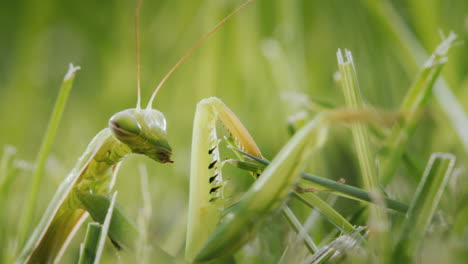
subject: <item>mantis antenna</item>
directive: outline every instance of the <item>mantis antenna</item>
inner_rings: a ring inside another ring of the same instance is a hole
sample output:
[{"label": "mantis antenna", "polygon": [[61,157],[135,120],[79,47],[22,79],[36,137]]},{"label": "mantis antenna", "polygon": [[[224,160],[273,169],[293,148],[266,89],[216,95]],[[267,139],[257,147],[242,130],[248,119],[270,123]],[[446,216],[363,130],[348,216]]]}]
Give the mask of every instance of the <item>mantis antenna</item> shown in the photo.
[{"label": "mantis antenna", "polygon": [[140,74],[140,65],[139,36],[139,15],[142,2],[142,0],[137,0],[135,11],[135,35],[136,55],[136,64],[137,84],[137,102],[136,109],[140,110],[141,108],[141,95]]},{"label": "mantis antenna", "polygon": [[147,106],[147,110],[152,108],[152,104],[156,95],[160,89],[166,81],[179,66],[181,63],[185,61],[187,57],[191,54],[208,38],[220,27],[224,24],[232,17],[244,8],[254,1],[255,0],[248,0],[234,11],[223,19],[199,40],[187,53],[183,55],[164,77],[160,82],[153,93],[151,97]]}]

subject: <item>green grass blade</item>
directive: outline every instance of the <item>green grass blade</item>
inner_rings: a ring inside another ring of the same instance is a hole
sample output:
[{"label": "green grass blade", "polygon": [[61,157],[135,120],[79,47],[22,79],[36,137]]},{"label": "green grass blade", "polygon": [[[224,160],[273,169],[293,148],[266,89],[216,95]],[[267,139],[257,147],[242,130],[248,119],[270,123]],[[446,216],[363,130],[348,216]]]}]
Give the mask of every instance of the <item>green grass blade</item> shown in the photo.
[{"label": "green grass blade", "polygon": [[103,224],[102,225],[102,226],[98,242],[94,261],[93,263],[95,264],[99,264],[101,259],[105,243],[111,223],[112,218],[117,195],[117,191],[116,190],[112,196]]},{"label": "green grass blade", "polygon": [[338,228],[344,232],[349,233],[355,231],[354,226],[350,223],[340,214],[325,202],[316,195],[310,192],[299,193],[298,191],[294,192],[294,196],[304,203],[312,208],[314,208],[321,212],[324,216]]},{"label": "green grass blade", "polygon": [[[357,123],[353,123],[351,128],[358,158],[360,166],[365,189],[370,190],[375,188],[379,189],[379,184],[377,176],[377,171],[375,167],[374,154],[370,144],[369,133],[367,126],[363,123],[359,122]],[[346,105],[352,109],[360,110],[364,108],[355,68],[351,52],[349,50],[345,50],[345,59],[340,49],[337,53],[338,64],[341,76],[343,92],[345,97]]]},{"label": "green grass blade", "polygon": [[36,160],[35,168],[32,179],[30,190],[27,197],[24,213],[21,221],[18,240],[21,246],[24,242],[34,216],[36,204],[38,197],[39,188],[41,183],[46,161],[49,155],[51,147],[57,131],[69,94],[71,90],[76,71],[80,69],[80,67],[76,67],[70,64],[69,70],[65,76],[61,87],[44,137],[39,151]]},{"label": "green grass blade", "polygon": [[304,243],[308,250],[312,253],[316,252],[319,249],[304,229],[300,222],[290,208],[286,206],[282,211],[283,215],[290,224],[296,233],[303,237],[300,238],[303,239]]},{"label": "green grass blade", "polygon": [[3,203],[8,193],[10,185],[13,181],[15,177],[17,170],[14,165],[16,154],[16,149],[12,146],[5,146],[3,154],[0,163],[0,205],[3,209]]},{"label": "green grass blade", "polygon": [[395,126],[385,144],[383,156],[381,160],[381,180],[384,185],[388,183],[392,178],[405,151],[409,141],[414,131],[419,120],[419,111],[425,104],[431,93],[432,87],[438,76],[444,64],[447,60],[446,55],[456,38],[456,34],[450,34],[450,36],[441,43],[436,49],[432,56],[427,60],[413,85],[407,93],[399,110],[404,116]]},{"label": "green grass blade", "polygon": [[149,190],[148,173],[145,165],[140,163],[139,167],[140,181],[140,186],[142,197],[143,203],[140,209],[137,221],[138,227],[141,232],[139,232],[138,244],[137,249],[137,257],[138,263],[143,263],[141,264],[149,263],[148,252],[150,251],[151,247],[149,243],[149,239],[148,235],[150,231],[150,226],[152,211],[151,198],[151,194]]},{"label": "green grass blade", "polygon": [[359,247],[357,238],[361,236],[359,232],[363,230],[357,228],[356,231],[350,234],[341,235],[326,245],[320,248],[320,250],[309,258],[305,263],[315,264],[335,262],[336,261],[329,261],[333,258],[338,256],[342,254],[348,250],[352,250],[355,248]]},{"label": "green grass blade", "polygon": [[13,174],[14,168],[14,162],[16,154],[16,150],[17,149],[12,146],[5,146],[4,151],[2,157],[0,161],[0,195],[4,196],[3,195],[12,179],[11,178]]},{"label": "green grass blade", "polygon": [[[376,197],[383,197],[380,187],[377,171],[375,164],[375,153],[371,146],[369,132],[368,124],[362,123],[353,123],[351,127],[353,138],[365,189],[371,193]],[[342,85],[344,95],[347,107],[358,110],[365,108],[363,102],[352,55],[349,50],[345,50],[344,58],[340,49],[337,53],[338,63],[341,75]],[[389,252],[390,247],[389,243],[388,224],[383,224],[388,222],[386,213],[381,206],[375,206],[371,203],[369,207],[370,212],[369,216],[368,227],[371,233],[369,246],[376,251],[375,254],[380,259],[380,263],[384,263]]]},{"label": "green grass blade", "polygon": [[[0,165],[0,208],[7,208],[7,204],[5,203],[9,200],[7,198],[10,192],[10,185],[14,180],[18,170],[15,168],[14,164],[16,156],[16,149],[12,146],[5,146],[3,154],[1,158]],[[9,258],[13,257],[14,251],[11,251],[11,247],[5,246],[0,249],[0,263],[3,259],[3,262],[8,263],[13,262]],[[8,241],[13,242],[10,238],[11,235],[7,228],[0,228],[0,241]],[[5,227],[7,221],[6,217],[0,217],[0,226]]]},{"label": "green grass blade", "polygon": [[387,213],[381,209],[385,207],[383,192],[377,189],[373,189],[371,196],[374,203],[379,206],[370,207],[369,211],[369,215],[367,225],[369,232],[369,243],[367,244],[371,261],[374,263],[392,263],[391,260],[392,239],[390,219]]},{"label": "green grass blade", "polygon": [[407,217],[403,223],[403,225],[400,242],[395,252],[400,257],[406,260],[412,257],[419,244],[420,244],[434,214],[449,178],[454,168],[455,162],[455,156],[447,153],[434,153],[430,159],[418,188],[407,213]]},{"label": "green grass blade", "polygon": [[[413,68],[416,69],[428,58],[427,52],[408,26],[405,23],[402,17],[398,14],[389,1],[362,0],[364,6],[368,8],[385,28],[395,39],[394,43],[401,51],[405,52],[404,58],[411,58],[413,62]],[[434,91],[435,97],[447,115],[460,140],[464,147],[465,151],[468,151],[468,137],[466,133],[468,130],[468,118],[462,105],[453,93],[444,78],[440,78],[436,83],[434,87]],[[414,72],[409,73],[414,75]]]},{"label": "green grass blade", "polygon": [[81,264],[89,264],[94,263],[96,257],[96,253],[99,240],[102,227],[99,223],[93,222],[89,222],[84,240],[84,241],[80,246],[80,251],[78,263]]},{"label": "green grass blade", "polygon": [[[307,173],[301,173],[302,180],[299,181],[299,186],[307,188],[314,188],[318,190],[335,194],[344,197],[365,202],[373,202],[370,193],[359,188],[344,184],[318,176]],[[253,162],[246,165],[241,161],[230,161],[229,163],[240,168],[256,171],[262,171],[265,165],[271,164],[269,161],[256,157],[236,148],[230,147],[232,149],[245,155],[261,164],[256,166]],[[388,208],[400,212],[405,213],[409,209],[407,205],[392,199],[384,198],[384,202]]]}]

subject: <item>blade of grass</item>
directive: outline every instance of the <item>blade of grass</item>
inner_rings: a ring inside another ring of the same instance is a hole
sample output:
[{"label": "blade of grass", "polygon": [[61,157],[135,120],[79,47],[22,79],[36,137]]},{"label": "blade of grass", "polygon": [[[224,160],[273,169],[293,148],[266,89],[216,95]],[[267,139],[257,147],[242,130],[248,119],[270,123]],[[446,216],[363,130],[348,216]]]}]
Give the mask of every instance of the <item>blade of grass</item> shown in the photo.
[{"label": "blade of grass", "polygon": [[35,168],[31,182],[30,189],[28,193],[23,216],[21,221],[18,239],[20,245],[23,245],[27,234],[29,230],[34,217],[36,203],[40,186],[44,172],[45,164],[50,152],[52,144],[54,139],[70,92],[76,72],[80,69],[80,67],[76,67],[70,64],[69,69],[65,76],[56,101],[44,138],[36,159]]},{"label": "blade of grass", "polygon": [[8,187],[9,183],[11,180],[11,175],[13,174],[14,166],[14,162],[16,154],[16,148],[12,146],[5,146],[3,154],[0,163],[0,194],[1,196],[5,192]]},{"label": "blade of grass", "polygon": [[[14,164],[16,156],[16,148],[12,146],[5,146],[3,154],[0,163],[0,208],[8,208],[5,202],[7,202],[7,197],[10,191],[9,187],[15,177],[18,170],[15,168]],[[0,261],[4,261],[1,263],[9,263],[13,261],[8,258],[13,257],[15,252],[11,251],[11,247],[5,246],[0,249]],[[10,232],[5,228],[0,228],[0,241],[11,241],[10,236]],[[0,225],[4,227],[7,225],[7,221],[6,217],[0,217]]]},{"label": "blade of grass", "polygon": [[375,189],[371,192],[371,197],[374,203],[379,206],[371,207],[369,211],[369,215],[367,223],[368,228],[369,232],[369,238],[368,249],[370,252],[370,258],[373,263],[393,263],[391,258],[392,242],[392,237],[390,231],[390,221],[389,217],[386,212],[381,209],[385,207],[385,203],[383,193],[382,191]]},{"label": "blade of grass", "polygon": [[440,72],[444,64],[447,60],[446,55],[457,36],[452,33],[438,46],[432,56],[427,60],[413,85],[407,93],[399,110],[404,113],[404,117],[396,124],[386,142],[384,148],[384,152],[381,158],[381,180],[384,185],[388,183],[392,178],[405,151],[409,141],[414,131],[419,120],[419,111],[425,104],[431,93],[432,87]]},{"label": "blade of grass", "polygon": [[86,235],[85,236],[84,241],[80,246],[80,250],[78,263],[81,264],[89,264],[94,263],[98,244],[102,227],[99,223],[94,222],[90,222],[87,227]]},{"label": "blade of grass", "polygon": [[307,248],[312,254],[318,250],[318,248],[308,234],[304,229],[300,222],[290,208],[286,206],[282,211],[283,215],[290,224],[294,230],[298,235],[302,236],[301,238],[303,239],[304,243]]},{"label": "blade of grass", "polygon": [[454,155],[447,153],[434,153],[431,157],[425,171],[421,181],[413,198],[405,220],[402,225],[401,239],[394,253],[404,261],[409,261],[420,244],[434,214],[449,178],[453,171],[456,159]]},{"label": "blade of grass", "polygon": [[[351,128],[354,142],[359,163],[364,186],[374,197],[379,197],[378,201],[381,201],[383,206],[383,195],[380,189],[380,185],[377,176],[377,171],[374,158],[375,154],[371,146],[368,126],[364,123],[352,123]],[[375,255],[380,259],[379,263],[387,263],[387,258],[390,247],[389,242],[388,225],[383,224],[388,222],[386,213],[381,206],[377,206],[372,203],[369,205],[370,215],[369,213],[368,227],[371,233],[369,246],[375,251]],[[347,106],[353,109],[359,110],[364,108],[363,102],[352,55],[349,50],[345,50],[344,58],[340,49],[337,53],[338,64],[341,75],[342,88]]]},{"label": "blade of grass", "polygon": [[[309,236],[318,237],[323,236],[322,232],[323,224],[323,216],[321,212],[317,208],[313,208],[310,212],[308,217],[305,220],[303,224],[303,231],[308,233]],[[303,239],[304,235],[299,234],[294,241],[288,245],[287,251],[284,252],[282,259],[283,263],[294,263],[303,262],[306,256],[302,254],[297,254],[299,245],[303,243]],[[332,209],[338,197],[337,196],[329,195],[325,201]],[[328,233],[328,235],[334,233],[335,237],[343,230],[338,228]],[[287,254],[291,255],[296,255],[299,257],[294,259],[290,258],[289,259]],[[318,239],[323,242],[324,237]]]},{"label": "blade of grass", "polygon": [[100,233],[99,240],[97,246],[94,262],[94,264],[99,264],[102,256],[102,254],[107,236],[111,222],[112,217],[114,208],[114,205],[116,201],[117,192],[116,190],[112,196],[111,200],[106,216],[102,225],[102,228]]},{"label": "blade of grass", "polygon": [[[356,146],[356,151],[361,170],[364,186],[366,190],[379,189],[379,183],[377,177],[377,170],[375,167],[375,161],[373,160],[374,154],[370,144],[368,127],[363,123],[353,123],[351,127],[354,143]],[[359,89],[359,85],[352,55],[349,50],[345,50],[345,59],[340,49],[337,54],[338,63],[341,76],[342,86],[346,104],[349,108],[358,110],[363,108],[363,102],[361,97],[361,93]]]},{"label": "blade of grass", "polygon": [[6,146],[0,162],[0,208],[4,208],[3,202],[7,199],[4,198],[8,195],[9,187],[15,177],[17,170],[14,163],[15,163],[16,153],[16,148],[12,146]]},{"label": "blade of grass", "polygon": [[[312,254],[317,250],[317,247],[313,241],[308,235],[302,226],[292,210],[287,206],[286,206],[281,209],[283,215],[286,219],[295,232],[300,236],[306,247]],[[245,170],[252,172],[251,176],[256,180],[261,171],[257,169],[258,164],[252,163],[246,161],[246,157],[237,151],[233,151],[234,153],[240,160],[238,164],[239,166],[243,166]],[[237,144],[233,138],[225,138],[227,143],[231,147],[236,148]],[[239,160],[231,160],[235,162]],[[230,163],[230,160],[226,161]],[[266,166],[263,166],[264,170]]]},{"label": "blade of grass", "polygon": [[140,177],[140,185],[142,196],[143,204],[140,210],[138,218],[138,226],[141,231],[138,238],[137,257],[138,263],[143,263],[141,264],[149,263],[148,252],[150,248],[148,235],[150,230],[150,222],[152,213],[151,198],[151,194],[149,190],[148,175],[146,167],[143,163],[139,165]]},{"label": "blade of grass", "polygon": [[[301,173],[302,178],[299,182],[299,186],[311,187],[321,191],[332,193],[340,196],[360,201],[369,202],[373,202],[369,193],[361,189],[345,184],[307,173]],[[257,167],[253,168],[255,164],[251,162],[248,166],[244,166],[242,161],[234,161],[230,160],[229,163],[244,169],[252,169],[252,167],[254,171],[263,171],[265,165],[271,164],[266,160],[259,158],[234,147],[228,146],[230,148],[260,163]],[[400,202],[388,198],[384,198],[386,204],[388,208],[396,211],[406,213],[408,206]]]},{"label": "blade of grass", "polygon": [[320,250],[309,258],[305,263],[317,264],[322,263],[329,263],[331,259],[337,255],[342,254],[347,250],[351,249],[359,245],[357,242],[356,237],[362,229],[356,229],[356,231],[351,234],[345,234],[338,237],[326,245],[320,248]]},{"label": "blade of grass", "polygon": [[354,226],[348,222],[345,218],[330,206],[316,195],[310,192],[300,193],[296,191],[292,195],[310,207],[316,209],[323,215],[340,230],[346,233],[349,233],[355,231]]},{"label": "blade of grass", "polygon": [[[405,23],[401,16],[398,14],[389,1],[360,0],[378,20],[381,24],[395,39],[394,43],[399,49],[405,53],[404,58],[411,58],[413,63],[413,69],[418,69],[421,64],[429,57],[424,48],[416,37]],[[462,105],[457,99],[449,86],[442,76],[434,85],[434,91],[435,97],[438,101],[442,109],[447,115],[460,140],[463,145],[466,152],[468,152],[468,136],[466,132],[468,129],[468,118]],[[414,72],[409,73],[414,75]]]}]

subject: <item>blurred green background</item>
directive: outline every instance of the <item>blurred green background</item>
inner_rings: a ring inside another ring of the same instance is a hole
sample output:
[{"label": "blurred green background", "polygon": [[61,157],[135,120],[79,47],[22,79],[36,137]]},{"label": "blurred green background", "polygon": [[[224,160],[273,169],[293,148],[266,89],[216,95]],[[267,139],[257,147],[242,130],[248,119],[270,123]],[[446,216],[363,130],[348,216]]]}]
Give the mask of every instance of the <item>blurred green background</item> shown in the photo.
[{"label": "blurred green background", "polygon": [[[137,164],[142,162],[148,165],[153,205],[152,240],[163,244],[172,238],[178,241],[177,234],[169,234],[183,225],[187,203],[189,160],[194,111],[198,101],[209,96],[219,97],[239,116],[267,157],[271,159],[288,138],[286,123],[287,116],[297,111],[297,100],[281,100],[283,92],[297,92],[306,94],[312,99],[339,105],[343,103],[341,89],[333,77],[337,70],[336,53],[338,48],[349,48],[353,53],[363,95],[367,102],[379,108],[396,110],[417,72],[410,58],[400,48],[399,44],[364,1],[257,0],[226,24],[184,63],[169,80],[157,96],[154,107],[163,112],[168,120],[168,137],[174,151],[174,165],[155,164],[144,157],[132,157],[124,164],[118,179],[119,201],[135,218],[142,203]],[[136,106],[136,92],[134,29],[134,1],[96,1],[18,0],[2,1],[0,9],[0,119],[1,126],[0,147],[8,144],[16,147],[24,169],[15,181],[3,212],[4,224],[14,230],[28,185],[29,168],[36,155],[61,82],[69,63],[81,65],[49,160],[37,212],[41,212],[57,187],[95,134],[106,126],[109,118],[116,112]],[[156,85],[172,66],[197,40],[220,20],[243,2],[238,0],[202,0],[158,1],[144,0],[141,12],[141,57],[143,100],[144,105]],[[468,37],[468,1],[464,0],[390,1],[410,30],[429,53],[441,40],[439,32],[455,31],[463,42]],[[425,161],[433,151],[455,152],[460,162],[466,161],[466,153],[436,101],[432,100],[411,147]],[[349,130],[337,129],[321,155],[312,161],[310,171],[332,179],[345,178],[347,183],[355,184],[356,165],[348,138]],[[468,50],[465,43],[452,49],[443,74],[459,101],[465,106],[468,101]],[[346,216],[346,205],[341,209]]]}]

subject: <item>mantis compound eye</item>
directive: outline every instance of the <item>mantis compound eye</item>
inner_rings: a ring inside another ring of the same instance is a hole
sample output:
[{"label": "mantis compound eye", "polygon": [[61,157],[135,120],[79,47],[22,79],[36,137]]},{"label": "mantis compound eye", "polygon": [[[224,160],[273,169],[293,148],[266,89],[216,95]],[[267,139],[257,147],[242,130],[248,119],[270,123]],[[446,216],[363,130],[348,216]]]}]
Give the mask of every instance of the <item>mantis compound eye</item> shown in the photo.
[{"label": "mantis compound eye", "polygon": [[137,136],[139,135],[141,131],[141,127],[137,120],[136,120],[134,116],[130,115],[125,111],[115,114],[109,121],[109,126],[112,130],[116,136],[116,137],[120,139],[120,137]]}]

